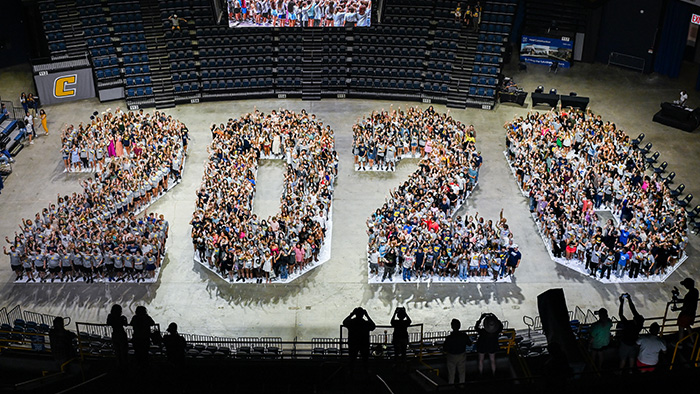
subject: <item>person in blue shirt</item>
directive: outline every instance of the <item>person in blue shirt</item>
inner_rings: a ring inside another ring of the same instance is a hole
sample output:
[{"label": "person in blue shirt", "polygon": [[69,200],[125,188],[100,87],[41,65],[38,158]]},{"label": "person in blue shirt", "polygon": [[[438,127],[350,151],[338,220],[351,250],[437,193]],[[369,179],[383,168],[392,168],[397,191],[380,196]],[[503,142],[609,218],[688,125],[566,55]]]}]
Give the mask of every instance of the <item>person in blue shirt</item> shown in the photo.
[{"label": "person in blue shirt", "polygon": [[619,241],[622,245],[626,245],[630,234],[626,226],[622,226],[620,229]]},{"label": "person in blue shirt", "polygon": [[625,246],[619,254],[617,265],[616,274],[619,278],[623,275],[626,268],[628,264],[630,257],[627,249]]},{"label": "person in blue shirt", "polygon": [[469,189],[473,189],[473,188],[476,184],[478,180],[478,171],[473,167],[475,166],[471,165],[467,171],[467,175],[468,185]]},{"label": "person in blue shirt", "polygon": [[384,257],[386,253],[386,246],[385,242],[382,242],[379,247],[378,249],[379,255],[380,258],[384,258]]}]

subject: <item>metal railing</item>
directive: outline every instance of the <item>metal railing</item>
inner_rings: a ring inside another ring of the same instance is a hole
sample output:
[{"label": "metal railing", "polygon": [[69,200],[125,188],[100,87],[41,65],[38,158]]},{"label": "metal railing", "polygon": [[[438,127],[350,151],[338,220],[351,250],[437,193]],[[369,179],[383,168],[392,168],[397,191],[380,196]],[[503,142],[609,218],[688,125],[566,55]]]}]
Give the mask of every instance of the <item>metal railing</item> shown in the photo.
[{"label": "metal railing", "polygon": [[7,315],[7,311],[6,307],[2,307],[1,309],[0,307],[0,324],[4,324],[11,325],[11,324]]},{"label": "metal railing", "polygon": [[698,362],[700,359],[700,349],[698,348],[700,336],[700,334],[696,332],[693,332],[679,340],[674,348],[672,358],[669,366],[669,370],[672,370],[676,360],[680,348],[685,341],[692,339],[693,346],[689,362],[694,364],[695,367],[698,367]]},{"label": "metal railing", "polygon": [[[347,339],[341,330],[341,338],[314,338],[310,341],[284,341],[278,337],[249,337],[227,338],[189,334],[181,334],[186,340],[192,357],[203,355],[225,357],[252,359],[293,359],[332,358],[344,357],[347,353]],[[103,324],[76,322],[78,334],[78,349],[80,357],[113,357],[111,346],[111,328]],[[409,350],[406,355],[411,358],[418,358],[422,363],[423,357],[442,354],[442,344],[449,333],[447,331],[423,333],[423,324],[415,324],[410,326],[414,331],[409,333]],[[393,357],[392,335],[386,332],[372,335],[370,345],[374,359]],[[515,329],[504,329],[499,342],[501,348],[508,354],[515,348]],[[477,335],[475,330],[464,330],[471,335]],[[156,354],[159,350],[157,345],[151,348]],[[391,326],[378,326],[378,329],[387,329]]]},{"label": "metal railing", "polygon": [[10,323],[9,324],[13,325],[15,321],[19,320],[23,320],[24,317],[22,313],[21,308],[19,305],[17,305],[11,309],[7,312],[7,319]]},{"label": "metal railing", "polygon": [[50,334],[33,331],[17,330],[0,330],[0,350],[17,350],[39,352],[50,352],[49,335]]},{"label": "metal railing", "polygon": [[[44,326],[44,328],[52,326],[55,318],[60,316],[29,311],[22,311],[20,305],[17,305],[8,311],[6,307],[0,308],[0,324],[6,324],[12,327],[14,327],[18,321],[22,325],[31,323]],[[63,317],[64,321],[64,326],[69,326],[71,322],[71,317]]]}]

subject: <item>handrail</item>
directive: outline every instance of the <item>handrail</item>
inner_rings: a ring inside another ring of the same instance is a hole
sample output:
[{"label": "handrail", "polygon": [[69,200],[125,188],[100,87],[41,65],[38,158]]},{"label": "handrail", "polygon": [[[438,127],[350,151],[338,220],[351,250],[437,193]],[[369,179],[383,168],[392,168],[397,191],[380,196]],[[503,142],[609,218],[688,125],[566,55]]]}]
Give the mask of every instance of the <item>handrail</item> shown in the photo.
[{"label": "handrail", "polygon": [[20,305],[16,305],[16,306],[11,309],[11,310],[7,312],[7,319],[8,319],[10,323],[9,322],[10,325],[14,324],[14,321],[18,319],[23,319],[23,316]]},{"label": "handrail", "polygon": [[378,375],[375,375],[377,378],[383,385],[386,389],[388,393],[393,394],[395,393],[393,391],[384,379],[382,378],[377,374]]},{"label": "handrail", "polygon": [[[0,308],[0,324],[6,324],[13,327],[16,320],[22,320],[26,322],[34,322],[38,324],[44,324],[51,326],[55,318],[59,316],[25,310],[23,312],[19,304],[8,311],[6,307]],[[71,317],[63,317],[65,327],[71,324]]]},{"label": "handrail", "polygon": [[[78,353],[80,357],[81,363],[84,361],[85,355],[83,349],[85,348],[83,345],[84,337],[83,333],[90,335],[89,333],[80,331],[80,326],[94,327],[98,327],[102,328],[111,327],[105,324],[88,323],[80,322],[75,322],[76,326],[78,345]],[[150,327],[156,327],[157,332],[160,332],[160,326],[157,322],[155,325]],[[131,327],[126,327],[127,331],[133,334]],[[107,335],[102,336],[106,337]]]},{"label": "handrail", "polygon": [[534,328],[535,322],[533,318],[527,315],[523,315],[522,319],[524,324],[527,326],[528,332],[528,338],[531,338],[531,333]]},{"label": "handrail", "polygon": [[68,388],[64,390],[57,392],[57,394],[63,394],[68,393],[74,390],[98,380],[108,376],[108,372],[107,374],[106,372],[101,374],[84,381],[74,386]]},{"label": "handrail", "polygon": [[77,356],[68,360],[60,365],[60,370],[61,372],[65,372],[66,367],[72,362],[78,360]]},{"label": "handrail", "polygon": [[1,309],[0,307],[0,324],[4,324],[11,325],[9,319],[7,315],[7,311],[6,307],[2,307]]},{"label": "handrail", "polygon": [[[14,331],[0,330],[0,335],[7,334],[5,338],[0,338],[0,349],[20,350],[43,351],[50,351],[50,347],[44,346],[51,341],[46,341],[50,334],[38,332]],[[21,338],[12,337],[19,335]],[[42,337],[39,341],[36,337]],[[35,348],[34,345],[42,345]]]},{"label": "handrail", "polygon": [[[296,339],[292,341],[283,341],[279,338],[251,337],[228,338],[206,337],[182,334],[191,337],[186,341],[190,344],[223,346],[238,351],[244,347],[253,348],[257,345],[263,347],[275,347],[279,352],[274,354],[276,358],[293,357],[291,358],[320,356],[314,349],[334,347],[338,349],[337,353],[327,354],[323,352],[322,356],[331,357],[343,356],[347,341],[342,338],[315,338],[311,341],[300,341]],[[444,332],[431,333],[427,335],[423,332],[424,324],[414,324],[410,327],[420,328],[420,332],[415,335],[409,340],[409,344],[419,349],[418,354],[413,354],[409,357],[417,357],[422,364],[424,356],[442,354],[442,350],[435,346],[426,347],[427,341],[431,342],[443,340],[447,337],[448,333]],[[78,349],[81,360],[88,356],[100,356],[113,357],[113,354],[96,354],[90,353],[90,342],[89,333],[83,330],[87,327],[105,329],[110,326],[102,324],[75,322],[78,329]],[[499,340],[499,348],[510,354],[515,347],[516,330],[512,329],[504,329]],[[389,343],[389,333],[375,335],[375,340],[370,343],[371,346],[381,345]],[[477,334],[475,330],[464,330],[471,335]],[[241,353],[243,357],[256,356],[255,354]],[[288,352],[284,352],[285,345],[290,346]],[[102,335],[102,341],[110,335]],[[391,326],[378,326],[385,329]],[[100,330],[103,334],[108,332]]]},{"label": "handrail", "polygon": [[[423,323],[415,323],[408,326],[408,329],[413,328],[420,328],[420,333],[413,332],[409,332],[409,343],[414,343],[423,342],[424,338]],[[392,342],[389,338],[393,339],[393,333],[389,334],[387,330],[385,330],[384,333],[370,335],[370,341],[372,345],[381,344],[386,344]],[[346,327],[341,324],[339,329],[340,333],[339,342],[341,346],[341,351],[344,344],[347,344],[346,339],[343,335],[344,331],[343,328]],[[381,329],[393,329],[392,325],[376,325],[375,330]],[[377,340],[380,339],[383,335],[383,340]],[[419,334],[418,338],[416,338],[416,334]]]},{"label": "handrail", "polygon": [[669,366],[669,370],[672,370],[674,365],[677,354],[682,343],[690,338],[694,338],[694,342],[693,349],[691,353],[691,360],[695,356],[695,366],[698,367],[698,356],[696,356],[696,352],[698,349],[698,339],[700,338],[700,334],[696,332],[691,332],[690,334],[682,338],[677,342],[675,346],[671,362]]}]

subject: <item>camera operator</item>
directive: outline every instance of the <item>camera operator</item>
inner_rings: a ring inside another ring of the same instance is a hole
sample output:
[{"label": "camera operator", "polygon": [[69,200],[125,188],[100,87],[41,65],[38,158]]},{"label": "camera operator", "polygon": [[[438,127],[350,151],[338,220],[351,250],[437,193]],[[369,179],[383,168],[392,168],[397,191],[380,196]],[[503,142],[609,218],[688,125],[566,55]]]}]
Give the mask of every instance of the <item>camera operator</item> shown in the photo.
[{"label": "camera operator", "polygon": [[397,307],[391,319],[391,325],[394,329],[393,334],[392,341],[395,351],[394,350],[397,365],[405,366],[406,358],[406,351],[409,341],[408,328],[412,322],[409,316],[407,315],[405,307]]},{"label": "camera operator", "polygon": [[[639,334],[643,327],[645,318],[638,312],[629,294],[624,292],[619,298],[620,303],[619,310],[619,322],[617,326],[617,332],[616,336],[619,341],[618,353],[620,360],[619,367],[621,371],[625,368],[634,369],[637,352],[637,341],[639,338]],[[629,303],[629,307],[633,315],[631,320],[624,315],[624,308],[625,298]]]},{"label": "camera operator", "polygon": [[679,341],[686,335],[690,333],[692,324],[693,324],[695,319],[698,301],[698,289],[695,288],[694,284],[694,280],[688,277],[679,283],[685,287],[688,291],[683,299],[679,299],[674,291],[673,301],[683,303],[679,313],[677,322],[679,329],[679,335],[678,339]]},{"label": "camera operator", "polygon": [[365,309],[357,307],[344,319],[343,324],[348,330],[348,348],[350,360],[350,369],[353,370],[354,363],[359,353],[362,358],[364,370],[367,371],[369,354],[370,336],[370,332],[376,328],[376,325],[370,317]]}]

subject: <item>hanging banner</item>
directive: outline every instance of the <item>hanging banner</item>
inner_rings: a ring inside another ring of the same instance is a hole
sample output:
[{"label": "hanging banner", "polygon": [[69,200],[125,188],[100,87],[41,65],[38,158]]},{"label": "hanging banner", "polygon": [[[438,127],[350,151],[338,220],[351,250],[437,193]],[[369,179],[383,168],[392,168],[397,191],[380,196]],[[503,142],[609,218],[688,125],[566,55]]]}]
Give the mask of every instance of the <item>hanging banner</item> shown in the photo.
[{"label": "hanging banner", "polygon": [[554,38],[529,36],[523,35],[522,37],[520,53],[520,60],[529,63],[550,65],[556,61],[559,67],[568,68],[571,66],[573,51],[573,40],[569,37]]},{"label": "hanging banner", "polygon": [[42,71],[34,75],[35,82],[37,89],[42,104],[47,105],[95,97],[95,89],[93,79],[92,68],[83,68],[63,71],[59,72],[50,72]]}]

